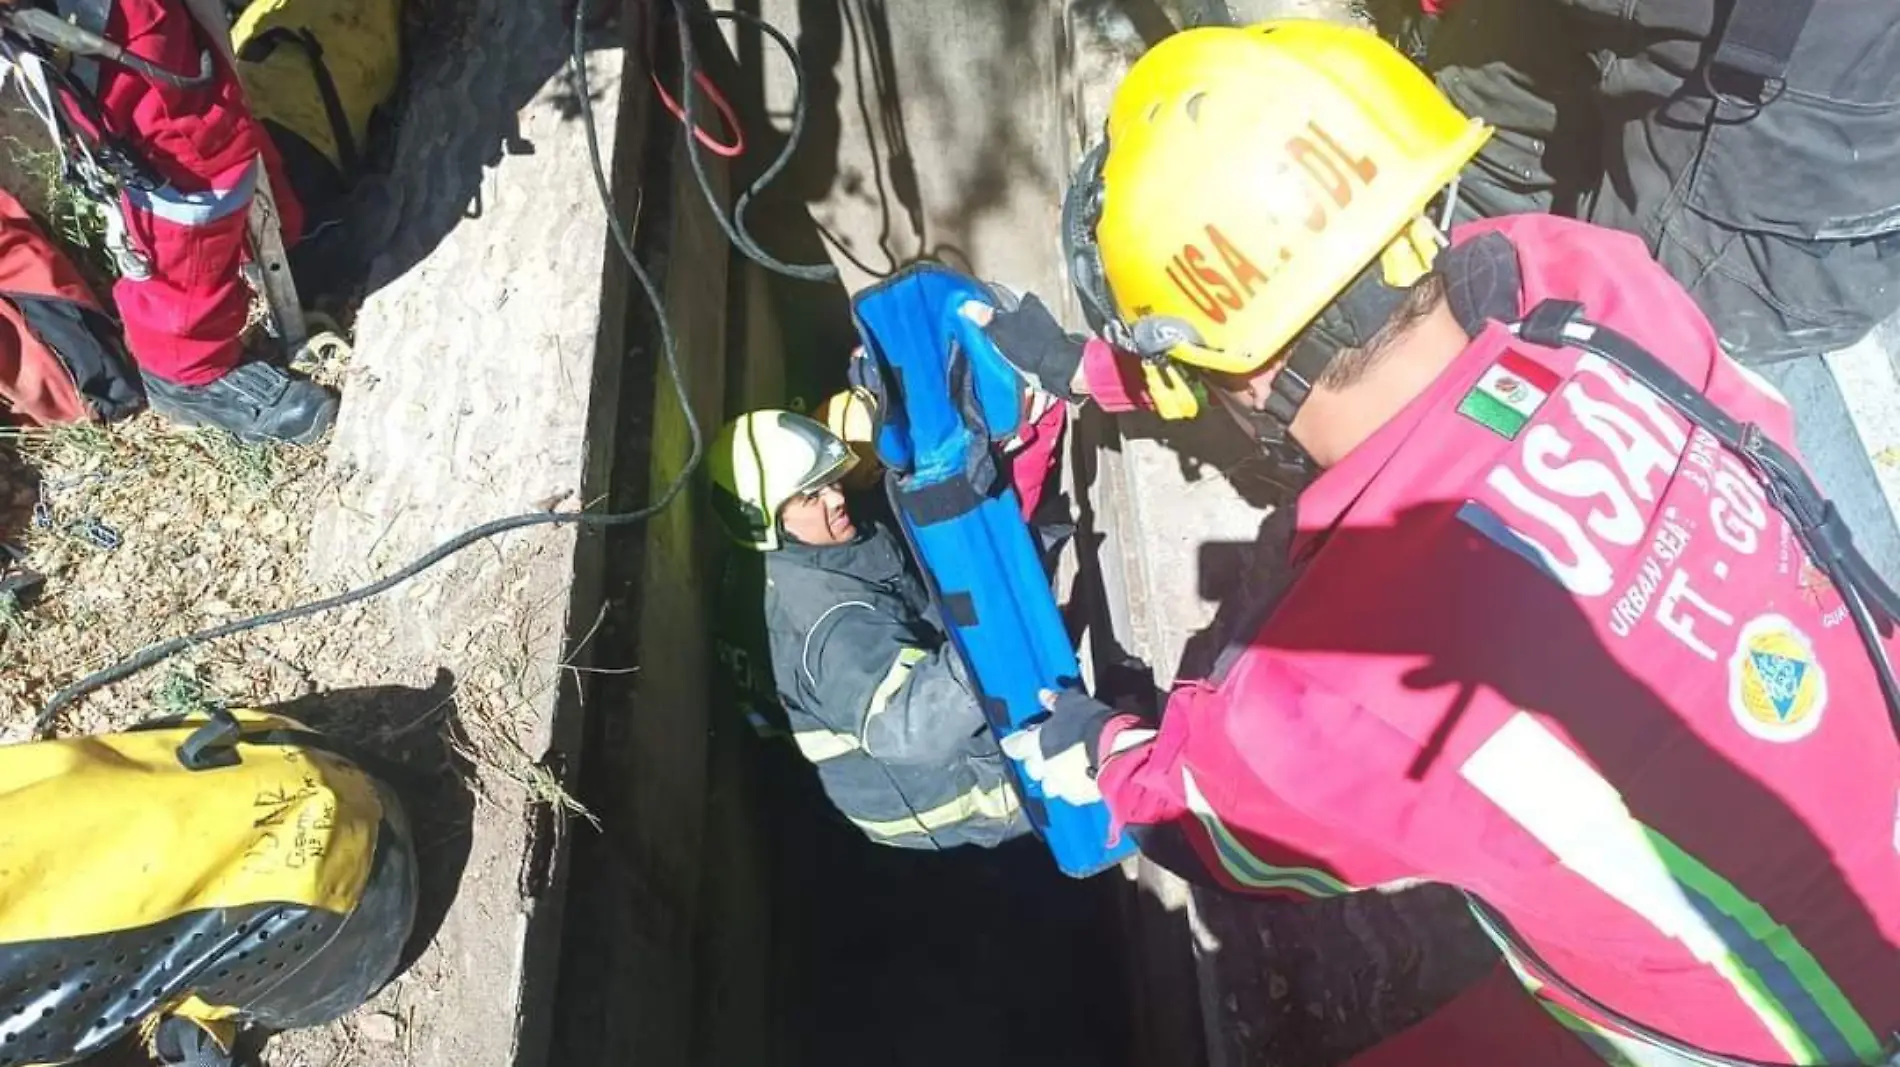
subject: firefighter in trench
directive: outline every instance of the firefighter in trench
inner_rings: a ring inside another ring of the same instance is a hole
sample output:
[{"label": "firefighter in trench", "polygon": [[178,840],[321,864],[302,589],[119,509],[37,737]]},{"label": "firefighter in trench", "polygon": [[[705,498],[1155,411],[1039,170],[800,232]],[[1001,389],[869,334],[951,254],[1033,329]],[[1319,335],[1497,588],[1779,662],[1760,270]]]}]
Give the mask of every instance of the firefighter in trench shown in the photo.
[{"label": "firefighter in trench", "polygon": [[1192,408],[1201,389],[1274,456],[1316,471],[1300,495],[1286,578],[1205,677],[1179,683],[1156,722],[1109,708],[1078,691],[1046,694],[1050,716],[1003,743],[1050,795],[1108,804],[1114,828],[1233,891],[1313,898],[1428,879],[1464,889],[1506,962],[1453,1003],[1352,1061],[1372,1065],[1630,1063],[1885,1063],[1900,1013],[1900,860],[1894,826],[1900,762],[1873,663],[1842,598],[1749,465],[1614,362],[1565,340],[1615,330],[1688,382],[1691,393],[1785,446],[1791,439],[1790,412],[1773,388],[1726,356],[1709,321],[1635,236],[1541,213],[1440,228],[1450,184],[1489,137],[1394,48],[1361,29],[1288,20],[1248,29],[1204,28],[1169,37],[1136,63],[1114,97],[1100,167],[1074,192],[1085,237],[1072,264],[1083,298],[1106,311],[1105,339],[1070,336],[1034,298],[1009,311],[967,308],[1030,381],[1055,394],[1116,410]]},{"label": "firefighter in trench", "polygon": [[735,544],[764,556],[763,622],[778,695],[799,751],[812,763],[833,806],[872,843],[936,851],[962,845],[993,847],[1030,831],[980,703],[939,623],[914,561],[888,518],[873,513],[862,497],[854,510],[845,489],[862,488],[870,467],[843,438],[815,420],[787,411],[761,410],[742,416],[724,428],[707,455],[716,513]]}]

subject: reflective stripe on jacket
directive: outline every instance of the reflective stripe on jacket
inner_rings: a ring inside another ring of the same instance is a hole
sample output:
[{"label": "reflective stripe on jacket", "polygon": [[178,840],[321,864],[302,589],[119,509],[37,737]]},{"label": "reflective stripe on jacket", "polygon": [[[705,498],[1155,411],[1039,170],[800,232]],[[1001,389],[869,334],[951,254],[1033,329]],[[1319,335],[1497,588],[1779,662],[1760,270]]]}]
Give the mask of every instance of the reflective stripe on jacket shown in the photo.
[{"label": "reflective stripe on jacket", "polygon": [[798,748],[815,766],[831,802],[874,842],[937,850],[963,844],[990,846],[1025,832],[1028,825],[1006,775],[1004,763],[956,658],[934,621],[928,597],[894,534],[885,526],[867,524],[867,532],[852,545],[818,548],[789,543],[767,557],[766,615],[777,685]]},{"label": "reflective stripe on jacket", "polygon": [[[1587,316],[1631,336],[1735,416],[1788,443],[1789,410],[1765,383],[1722,355],[1708,322],[1632,236],[1550,216],[1517,216],[1460,229],[1448,261],[1484,240],[1508,253],[1447,274],[1453,310],[1504,285],[1503,305],[1465,325],[1474,341],[1428,389],[1302,494],[1292,558],[1299,575],[1216,677],[1175,691],[1155,742],[1107,761],[1099,784],[1118,820],[1180,823],[1213,873],[1234,888],[1313,896],[1419,878],[1467,888],[1495,908],[1558,975],[1624,1015],[1709,1050],[1776,1063],[1874,1063],[1900,1012],[1900,856],[1894,828],[1900,761],[1871,668],[1842,603],[1743,464],[1617,369],[1587,355],[1520,342],[1498,324],[1549,298],[1580,301]],[[1548,987],[1540,993],[1580,1016],[1590,1013]]]}]

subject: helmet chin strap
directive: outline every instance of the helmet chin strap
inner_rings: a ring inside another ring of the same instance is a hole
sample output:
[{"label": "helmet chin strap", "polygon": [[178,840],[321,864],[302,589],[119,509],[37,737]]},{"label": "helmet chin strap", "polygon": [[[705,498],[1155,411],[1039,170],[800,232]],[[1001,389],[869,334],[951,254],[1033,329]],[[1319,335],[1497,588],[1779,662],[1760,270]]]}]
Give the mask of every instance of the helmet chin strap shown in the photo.
[{"label": "helmet chin strap", "polygon": [[[1317,473],[1312,457],[1290,436],[1290,427],[1318,381],[1341,350],[1365,346],[1402,303],[1407,289],[1386,283],[1383,251],[1296,337],[1274,379],[1264,410],[1255,409],[1216,389],[1223,405],[1243,424],[1270,461],[1274,482],[1293,488],[1301,487]],[[1147,360],[1164,360],[1178,344],[1204,344],[1192,324],[1171,316],[1144,316],[1131,324],[1120,317],[1107,285],[1106,274],[1094,232],[1101,213],[1103,167],[1108,146],[1105,139],[1089,150],[1078,166],[1065,193],[1062,214],[1063,252],[1073,287],[1091,328],[1117,347]],[[1448,224],[1457,200],[1456,180],[1442,197],[1442,220]],[[1433,231],[1433,252],[1447,244],[1441,231]],[[1420,270],[1431,260],[1425,255]]]},{"label": "helmet chin strap", "polygon": [[1375,259],[1292,343],[1274,376],[1264,407],[1256,409],[1217,389],[1225,405],[1241,420],[1274,467],[1274,481],[1293,486],[1304,485],[1317,471],[1311,457],[1290,434],[1291,426],[1323,375],[1342,351],[1366,346],[1404,301],[1406,289],[1385,284],[1381,263]]},{"label": "helmet chin strap", "polygon": [[1290,420],[1284,421],[1268,411],[1252,408],[1224,390],[1214,389],[1221,404],[1241,425],[1269,462],[1267,477],[1273,484],[1289,492],[1297,492],[1317,474],[1317,468],[1310,456],[1290,435]]}]

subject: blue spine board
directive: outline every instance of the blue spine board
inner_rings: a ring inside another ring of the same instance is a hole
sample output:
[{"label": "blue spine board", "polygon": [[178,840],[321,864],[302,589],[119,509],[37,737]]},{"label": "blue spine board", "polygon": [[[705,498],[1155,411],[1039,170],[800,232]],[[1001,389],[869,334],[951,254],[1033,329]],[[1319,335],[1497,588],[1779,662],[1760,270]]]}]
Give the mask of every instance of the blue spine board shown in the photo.
[{"label": "blue spine board", "polygon": [[[864,291],[853,302],[855,321],[870,365],[861,376],[882,390],[877,451],[890,470],[892,494],[901,524],[927,578],[948,634],[982,699],[991,728],[999,739],[1040,715],[1039,691],[1074,682],[1081,673],[1036,546],[992,443],[1020,429],[1022,394],[1018,376],[978,326],[959,313],[966,300],[991,300],[981,283],[939,265],[922,263]],[[1013,784],[1061,871],[1082,878],[1114,865],[1135,848],[1130,838],[1108,847],[1109,814],[1102,803],[1078,806],[1048,797],[1012,765]]]}]

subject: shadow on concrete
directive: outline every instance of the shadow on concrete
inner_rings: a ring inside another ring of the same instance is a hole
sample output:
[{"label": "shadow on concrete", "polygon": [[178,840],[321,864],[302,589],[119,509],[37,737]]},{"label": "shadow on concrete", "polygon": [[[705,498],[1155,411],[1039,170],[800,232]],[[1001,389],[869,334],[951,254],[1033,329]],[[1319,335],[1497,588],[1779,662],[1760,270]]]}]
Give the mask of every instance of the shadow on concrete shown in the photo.
[{"label": "shadow on concrete", "polygon": [[1197,583],[1201,599],[1217,604],[1215,618],[1185,641],[1175,676],[1184,680],[1212,677],[1225,650],[1243,644],[1263,622],[1295,574],[1285,563],[1296,527],[1297,513],[1289,501],[1285,506],[1277,506],[1263,519],[1254,543],[1208,542],[1198,548]]},{"label": "shadow on concrete", "polygon": [[1319,1067],[1343,1064],[1378,1041],[1418,1023],[1495,969],[1499,956],[1472,921],[1460,895],[1448,886],[1425,885],[1395,893],[1367,892],[1308,902],[1241,897],[1196,885],[1192,890],[1202,927],[1220,947],[1202,965],[1218,974],[1225,1002],[1209,1038],[1220,1053],[1211,1059],[1234,1067],[1277,1067],[1280,1063]]},{"label": "shadow on concrete", "polygon": [[1170,421],[1149,413],[1131,413],[1118,417],[1117,431],[1123,439],[1150,440],[1162,444],[1179,464],[1183,480],[1191,485],[1212,478],[1224,478],[1251,508],[1271,508],[1292,500],[1291,487],[1275,479],[1272,466],[1255,442],[1248,438],[1231,419],[1215,408],[1208,408],[1194,419]]},{"label": "shadow on concrete", "polygon": [[[774,198],[822,208],[806,214],[824,248],[871,279],[885,277],[913,262],[932,259],[971,272],[972,227],[979,219],[1002,208],[1014,189],[1047,187],[1052,177],[1042,162],[1047,148],[1028,133],[1020,117],[1026,103],[1018,92],[1026,66],[1016,57],[993,50],[958,50],[947,40],[941,48],[903,49],[901,79],[892,8],[885,0],[797,0],[797,44],[805,83],[807,124],[797,156],[771,191]],[[944,7],[946,26],[961,18],[996,25],[1007,40],[1033,40],[1045,15],[1041,5],[998,0]],[[977,125],[976,136],[956,135],[965,148],[955,158],[920,159],[912,145],[912,132],[936,119],[931,109],[954,104],[956,122]],[[739,37],[737,78],[751,102],[764,100],[764,49],[755,33]],[[866,239],[832,232],[825,220],[831,205],[876,219],[876,230]],[[861,124],[870,145],[864,155],[841,153],[847,113]],[[747,158],[767,159],[783,141],[769,136]],[[952,73],[945,64],[965,59],[982,69]],[[927,167],[949,170],[952,182],[933,181]],[[737,9],[758,14],[759,0],[740,0]],[[762,196],[756,214],[776,216]],[[748,124],[749,139],[761,128]]]},{"label": "shadow on concrete", "polygon": [[1073,487],[1073,550],[1077,571],[1062,612],[1073,646],[1083,649],[1087,630],[1086,653],[1092,658],[1095,697],[1113,706],[1131,706],[1156,716],[1165,703],[1165,693],[1157,687],[1153,668],[1117,641],[1111,620],[1119,616],[1119,606],[1111,604],[1103,555],[1108,543],[1097,501],[1102,492],[1100,452],[1105,448],[1120,446],[1112,424],[1113,418],[1091,405],[1079,408],[1071,422],[1069,485]]},{"label": "shadow on concrete", "polygon": [[[1826,929],[1804,928],[1805,944],[1823,963],[1884,942],[1877,921],[1846,887],[1834,857],[1787,802],[1683,728],[1663,697],[1623,669],[1564,590],[1554,582],[1515,582],[1509,602],[1487,601],[1483,622],[1467,625],[1444,611],[1344,613],[1303,609],[1296,598],[1334,595],[1288,582],[1277,549],[1288,531],[1276,527],[1254,545],[1205,545],[1202,562],[1221,565],[1243,556],[1265,574],[1250,603],[1238,603],[1196,640],[1201,657],[1231,644],[1363,656],[1368,664],[1412,662],[1399,683],[1415,695],[1408,710],[1390,710],[1397,730],[1428,739],[1406,766],[1367,766],[1356,773],[1388,783],[1426,782],[1458,773],[1444,758],[1481,690],[1512,707],[1534,709],[1581,750],[1651,829],[1682,845],[1772,914],[1825,914],[1834,917]],[[1428,887],[1397,894],[1362,893],[1309,905],[1249,900],[1197,887],[1205,920],[1223,946],[1210,961],[1230,1002],[1222,1014],[1234,1064],[1336,1064],[1422,1017],[1488,970],[1496,957],[1453,893]],[[1468,604],[1473,567],[1499,572],[1525,565],[1483,538],[1448,536],[1444,506],[1432,505],[1407,511],[1388,527],[1335,529],[1323,541],[1318,563],[1406,604]],[[1531,937],[1564,921],[1530,896],[1495,903]],[[1397,573],[1402,561],[1417,560],[1420,544],[1441,544],[1440,567]],[[1258,630],[1264,608],[1301,612],[1302,623]],[[1663,1006],[1612,1003],[1635,1016],[1669,1028]],[[1807,870],[1797,902],[1775,871]],[[1683,804],[1681,783],[1692,781],[1706,802]],[[1760,841],[1778,842],[1771,869],[1764,869]],[[1888,956],[1886,981],[1900,981],[1900,959]],[[1725,828],[1738,823],[1752,828],[1740,838]]]},{"label": "shadow on concrete", "polygon": [[319,692],[268,708],[394,763],[414,775],[410,780],[385,783],[395,788],[409,817],[418,866],[418,907],[410,937],[404,947],[398,973],[412,965],[433,940],[455,899],[472,845],[474,794],[469,784],[476,772],[460,752],[469,748],[454,697],[455,675],[443,668],[428,689],[389,685]]},{"label": "shadow on concrete", "polygon": [[[1052,189],[1059,198],[1059,181],[1067,176],[1052,173],[1045,164],[1049,146],[1033,137],[1023,117],[1031,105],[1021,98],[1025,65],[1020,54],[1011,49],[981,50],[975,57],[975,77],[953,78],[946,66],[972,57],[946,46],[911,50],[904,58],[919,95],[934,101],[955,101],[958,115],[980,123],[980,136],[955,159],[936,160],[934,165],[952,168],[957,174],[956,190],[947,204],[933,205],[938,227],[917,235],[918,258],[939,260],[966,272],[977,272],[970,253],[976,221],[1002,208],[1016,189]],[[979,0],[958,5],[958,9],[1001,29],[1004,41],[1023,42],[1038,40],[1044,5],[1010,0]],[[887,90],[879,92],[885,120],[903,117]],[[1054,245],[1058,237],[1052,221],[1048,235],[1022,235],[1022,241]],[[857,0],[864,11],[881,17],[886,0]],[[880,44],[889,50],[888,31]],[[974,98],[965,88],[974,85]]]},{"label": "shadow on concrete", "polygon": [[[810,205],[825,195],[837,173],[841,142],[839,81],[835,69],[842,55],[843,17],[835,4],[800,0],[800,28],[795,38],[806,95],[807,122],[787,169],[755,194],[745,216],[753,238],[776,258],[795,264],[828,264],[832,244],[813,217]],[[739,314],[776,322],[783,338],[785,394],[807,407],[845,385],[845,368],[857,338],[846,288],[838,281],[809,281],[773,274],[761,294],[745,293]],[[767,53],[777,49],[754,29],[738,30],[736,58],[716,35],[697,35],[699,60],[717,83],[725,87],[746,132],[748,151],[728,165],[733,190],[751,190],[788,141],[767,109]],[[761,8],[756,0],[744,0],[733,7],[757,16]],[[770,309],[750,307],[751,300],[762,295]]]},{"label": "shadow on concrete", "polygon": [[[562,70],[570,53],[572,0],[561,3],[515,3],[508,0],[444,0],[419,6],[420,18],[407,26],[404,82],[385,110],[390,118],[365,147],[365,175],[352,191],[338,221],[308,238],[291,255],[305,305],[337,313],[351,312],[359,301],[425,259],[461,220],[481,217],[483,176],[506,155],[532,155],[536,147],[522,136],[517,115]],[[606,31],[617,0],[591,0],[603,29],[590,49],[614,44]],[[579,109],[569,76],[565,114],[578,118]],[[591,85],[596,104],[619,83]]]},{"label": "shadow on concrete", "polygon": [[[846,197],[874,201],[880,228],[872,249],[854,249],[850,238],[841,238],[812,223],[825,246],[872,278],[888,277],[916,257],[901,252],[894,242],[901,224],[905,248],[926,248],[926,225],[915,157],[911,151],[894,61],[888,15],[882,0],[798,0],[798,45],[805,77],[807,126],[799,153],[783,179],[786,193],[812,205],[826,199],[839,182]],[[843,108],[853,108],[863,123],[869,140],[868,173],[842,160]],[[845,101],[838,67],[850,63],[855,89]],[[741,48],[741,65],[756,71],[764,69]],[[741,6],[756,10],[756,1]]]}]

